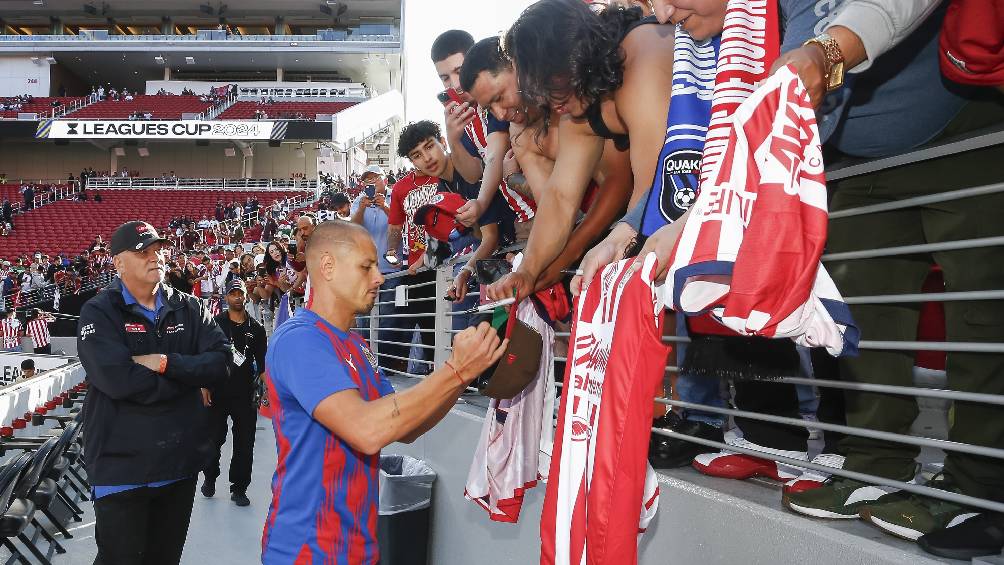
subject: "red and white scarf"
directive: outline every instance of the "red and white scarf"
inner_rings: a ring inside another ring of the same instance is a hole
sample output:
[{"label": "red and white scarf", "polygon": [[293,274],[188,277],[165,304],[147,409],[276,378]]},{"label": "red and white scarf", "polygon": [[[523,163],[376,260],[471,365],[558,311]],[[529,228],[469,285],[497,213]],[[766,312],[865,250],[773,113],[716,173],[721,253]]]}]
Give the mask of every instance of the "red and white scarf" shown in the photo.
[{"label": "red and white scarf", "polygon": [[832,356],[856,353],[858,334],[848,309],[820,261],[827,234],[827,206],[824,167],[815,116],[807,94],[794,69],[788,66],[767,77],[772,62],[778,55],[778,28],[775,3],[768,0],[730,0],[721,43],[711,121],[703,155],[699,194],[671,259],[670,274],[675,309],[689,315],[707,314],[737,334],[792,339],[807,347],[825,346]]}]

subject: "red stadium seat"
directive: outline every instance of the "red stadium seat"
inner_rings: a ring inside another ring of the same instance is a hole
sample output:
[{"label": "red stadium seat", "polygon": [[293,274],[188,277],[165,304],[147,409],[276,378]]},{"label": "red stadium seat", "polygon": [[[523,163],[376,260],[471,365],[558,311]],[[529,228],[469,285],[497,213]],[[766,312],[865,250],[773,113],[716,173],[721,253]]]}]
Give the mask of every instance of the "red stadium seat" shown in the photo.
[{"label": "red stadium seat", "polygon": [[218,119],[253,119],[256,112],[260,110],[266,113],[268,118],[279,119],[302,113],[308,119],[316,119],[316,114],[335,114],[357,104],[354,102],[279,102],[263,105],[257,102],[249,101],[237,102],[218,116]]},{"label": "red stadium seat", "polygon": [[[196,220],[212,214],[217,201],[222,200],[227,203],[234,201],[243,202],[250,196],[257,197],[262,209],[271,206],[274,201],[304,195],[303,191],[181,190],[157,190],[128,189],[126,190],[102,190],[103,203],[83,202],[65,200],[45,205],[15,217],[15,231],[9,236],[0,238],[0,257],[10,259],[25,253],[32,253],[37,250],[47,253],[63,253],[75,255],[90,245],[96,235],[101,234],[106,242],[116,227],[129,220],[144,219],[160,229],[167,225],[172,218],[186,216]],[[253,235],[249,229],[246,236]]]},{"label": "red stadium seat", "polygon": [[151,95],[136,95],[132,101],[120,100],[105,100],[86,106],[67,115],[74,118],[83,119],[127,119],[136,112],[144,113],[149,112],[154,119],[181,119],[183,113],[201,113],[212,107],[212,102],[200,100],[199,96]]},{"label": "red stadium seat", "polygon": [[[34,97],[31,103],[23,105],[21,111],[9,110],[0,112],[0,118],[17,118],[17,113],[35,113],[43,117],[49,116],[53,109],[57,109],[84,99],[83,97]],[[52,101],[58,101],[62,103],[58,106],[53,108]]]}]

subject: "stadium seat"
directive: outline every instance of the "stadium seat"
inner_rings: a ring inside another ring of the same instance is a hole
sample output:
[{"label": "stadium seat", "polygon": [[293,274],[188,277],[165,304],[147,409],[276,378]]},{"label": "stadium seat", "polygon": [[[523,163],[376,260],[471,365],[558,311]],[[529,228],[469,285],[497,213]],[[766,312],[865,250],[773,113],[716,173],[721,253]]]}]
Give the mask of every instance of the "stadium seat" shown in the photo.
[{"label": "stadium seat", "polygon": [[162,230],[174,217],[188,217],[195,220],[211,215],[218,200],[228,203],[236,200],[242,203],[250,196],[257,197],[261,208],[266,208],[275,201],[306,194],[302,191],[184,190],[125,189],[101,191],[103,202],[62,200],[40,207],[15,217],[15,229],[11,235],[0,238],[0,257],[11,259],[20,255],[33,253],[37,250],[47,253],[63,253],[73,257],[91,244],[96,235],[101,235],[108,242],[113,230],[124,222],[142,218]]},{"label": "stadium seat", "polygon": [[260,110],[266,113],[269,118],[274,119],[292,116],[302,113],[308,119],[316,119],[317,114],[336,114],[356,104],[356,102],[277,102],[269,104],[263,104],[253,101],[237,102],[218,116],[218,119],[253,119],[256,112]]},{"label": "stadium seat", "polygon": [[[7,110],[0,112],[0,118],[17,118],[18,113],[35,113],[42,117],[49,116],[52,110],[63,107],[85,99],[82,97],[34,97],[31,103],[23,105],[21,111]],[[54,101],[59,101],[60,105],[55,107],[52,105]]]},{"label": "stadium seat", "polygon": [[82,119],[127,119],[136,112],[144,113],[148,112],[152,114],[152,119],[181,119],[183,113],[201,113],[212,107],[213,103],[209,101],[201,101],[199,96],[155,95],[136,95],[133,100],[105,100],[94,103],[67,114],[67,117]]}]

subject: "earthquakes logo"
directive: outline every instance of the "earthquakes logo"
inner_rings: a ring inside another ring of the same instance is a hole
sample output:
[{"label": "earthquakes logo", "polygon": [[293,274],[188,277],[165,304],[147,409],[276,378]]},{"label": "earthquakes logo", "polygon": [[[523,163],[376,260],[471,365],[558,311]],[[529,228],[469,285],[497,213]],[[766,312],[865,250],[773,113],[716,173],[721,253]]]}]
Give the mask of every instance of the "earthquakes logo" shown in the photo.
[{"label": "earthquakes logo", "polygon": [[699,178],[701,159],[701,152],[690,149],[676,151],[666,156],[663,163],[664,187],[660,204],[662,213],[668,218],[678,217],[678,212],[684,212],[690,208],[696,200],[699,183]]},{"label": "earthquakes logo", "polygon": [[80,330],[80,337],[81,341],[86,340],[87,336],[91,335],[95,333],[95,328],[94,324],[87,324],[82,326]]}]

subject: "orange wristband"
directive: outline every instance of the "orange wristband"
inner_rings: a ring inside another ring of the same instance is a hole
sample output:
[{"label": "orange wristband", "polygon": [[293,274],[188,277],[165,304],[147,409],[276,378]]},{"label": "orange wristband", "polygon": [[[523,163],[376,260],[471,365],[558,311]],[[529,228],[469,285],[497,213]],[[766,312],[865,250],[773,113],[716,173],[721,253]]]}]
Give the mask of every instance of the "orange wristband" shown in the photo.
[{"label": "orange wristband", "polygon": [[166,371],[168,359],[167,356],[162,354],[160,357],[160,363],[157,372],[160,374],[164,374]]},{"label": "orange wristband", "polygon": [[460,378],[459,371],[448,361],[444,361],[444,364],[448,366],[452,369],[460,384],[462,388],[466,388],[466,385],[461,377]]}]

